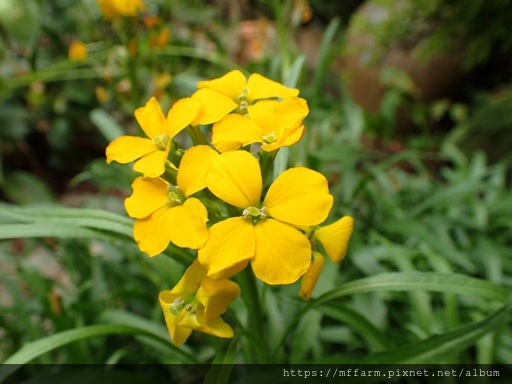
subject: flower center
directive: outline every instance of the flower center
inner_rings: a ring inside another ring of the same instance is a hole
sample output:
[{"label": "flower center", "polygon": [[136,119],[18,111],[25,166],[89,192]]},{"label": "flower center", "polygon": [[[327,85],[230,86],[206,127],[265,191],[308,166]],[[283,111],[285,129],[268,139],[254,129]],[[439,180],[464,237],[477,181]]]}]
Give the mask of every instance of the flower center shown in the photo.
[{"label": "flower center", "polygon": [[265,207],[258,208],[253,206],[252,206],[243,210],[242,215],[242,217],[253,222],[254,225],[258,222],[267,218],[266,209]]},{"label": "flower center", "polygon": [[180,192],[177,187],[173,186],[174,185],[169,185],[168,188],[168,194],[169,202],[172,206],[179,205],[183,204],[185,198]]},{"label": "flower center", "polygon": [[262,138],[262,139],[265,144],[269,144],[274,143],[277,139],[277,137],[274,131],[273,131],[268,134],[269,135],[264,135]]},{"label": "flower center", "polygon": [[184,309],[188,312],[192,314],[196,314],[196,307],[197,303],[194,296],[191,296],[185,299],[181,297],[177,297],[174,301],[169,307],[169,309],[172,315],[177,316]]},{"label": "flower center", "polygon": [[152,141],[159,150],[166,150],[169,142],[169,138],[167,134],[163,134],[153,138]]}]

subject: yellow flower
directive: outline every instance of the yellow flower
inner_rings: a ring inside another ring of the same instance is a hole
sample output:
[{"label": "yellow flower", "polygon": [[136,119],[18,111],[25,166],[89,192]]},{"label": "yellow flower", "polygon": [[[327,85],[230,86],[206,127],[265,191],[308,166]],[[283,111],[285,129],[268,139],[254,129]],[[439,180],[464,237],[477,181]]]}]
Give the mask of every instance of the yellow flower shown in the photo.
[{"label": "yellow flower", "polygon": [[349,216],[345,216],[330,225],[323,226],[316,230],[313,235],[313,241],[319,241],[328,257],[336,264],[340,262],[345,257],[348,245],[353,229],[354,219]]},{"label": "yellow flower", "polygon": [[107,163],[114,161],[124,164],[139,159],[134,164],[133,169],[149,177],[158,177],[164,173],[166,163],[172,140],[179,132],[189,125],[199,112],[201,105],[199,101],[191,98],[185,98],[176,102],[169,111],[166,119],[158,102],[153,96],[144,107],[138,108],[135,112],[135,117],[145,133],[150,138],[145,138],[133,136],[120,136],[110,143],[106,150]]},{"label": "yellow flower", "polygon": [[208,270],[208,275],[214,278],[226,278],[240,271],[250,262],[256,277],[269,284],[288,284],[295,281],[308,270],[311,262],[311,247],[308,237],[296,227],[317,225],[325,220],[333,203],[333,199],[328,190],[327,180],[319,173],[303,167],[291,168],[282,173],[271,185],[261,204],[262,180],[259,164],[255,157],[246,151],[225,152],[215,158],[206,174],[206,183],[209,190],[223,201],[241,210],[241,216],[229,218],[213,225],[210,229],[209,239],[203,248],[198,250],[199,260]]},{"label": "yellow flower", "polygon": [[236,110],[243,115],[247,113],[247,107],[258,100],[272,98],[282,98],[295,97],[299,94],[299,90],[286,87],[286,86],[255,73],[251,75],[248,79],[238,70],[234,70],[219,78],[207,81],[200,81],[198,84],[198,90],[191,96],[203,101],[204,107],[193,124],[209,124],[218,121],[223,117]]},{"label": "yellow flower", "polygon": [[97,0],[99,6],[102,14],[105,18],[110,20],[114,20],[122,16],[132,17],[136,16],[139,11],[142,11],[146,8],[142,0]]},{"label": "yellow flower", "polygon": [[284,146],[290,146],[298,142],[304,134],[304,128],[302,122],[309,112],[306,101],[302,98],[292,97],[279,102],[275,100],[264,100],[248,107],[248,115],[244,116],[236,114],[227,115],[213,126],[212,144],[221,152],[235,150],[243,146],[257,142],[262,143],[261,148],[266,151],[273,151]]},{"label": "yellow flower", "polygon": [[302,277],[299,294],[303,300],[309,300],[315,287],[325,262],[325,259],[319,252],[313,251],[312,256],[312,261],[310,267]]},{"label": "yellow flower", "polygon": [[69,47],[68,53],[68,57],[70,61],[78,62],[82,62],[86,61],[87,57],[87,53],[88,53],[86,45],[79,41],[73,41]]},{"label": "yellow flower", "polygon": [[240,295],[240,287],[235,283],[226,279],[214,280],[206,276],[206,270],[197,260],[189,267],[177,285],[171,290],[161,291],[159,299],[172,343],[177,346],[183,344],[194,330],[223,338],[230,338],[234,335],[231,327],[219,317],[227,310],[229,304]]},{"label": "yellow flower", "polygon": [[177,186],[174,186],[159,178],[138,177],[132,184],[133,194],[125,200],[125,208],[130,216],[137,219],[134,225],[134,237],[140,249],[150,256],[155,256],[164,251],[170,242],[180,247],[196,249],[202,246],[208,240],[208,231],[206,227],[207,217],[207,211],[202,202],[191,195],[205,188],[205,174],[208,167],[214,157],[218,156],[217,152],[207,146],[195,146],[186,151],[181,161],[177,174]]}]

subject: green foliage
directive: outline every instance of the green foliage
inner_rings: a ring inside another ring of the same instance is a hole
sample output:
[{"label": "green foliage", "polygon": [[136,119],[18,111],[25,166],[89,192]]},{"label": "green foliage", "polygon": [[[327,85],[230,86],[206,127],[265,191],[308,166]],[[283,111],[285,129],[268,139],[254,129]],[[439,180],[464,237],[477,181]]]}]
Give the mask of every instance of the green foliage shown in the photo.
[{"label": "green foliage", "polygon": [[[341,21],[335,18],[326,29],[313,74],[306,73],[304,57],[285,39],[278,43],[280,50],[243,66],[247,71],[258,72],[300,88],[311,110],[301,144],[280,153],[277,168],[304,164],[327,175],[335,202],[332,217],[354,216],[355,228],[346,259],[339,266],[327,263],[310,302],[298,300],[298,285],[270,288],[239,278],[257,306],[235,301],[225,318],[236,329],[237,337],[226,342],[203,334],[194,334],[186,345],[177,349],[169,341],[157,299],[159,290],[172,288],[195,255],[171,246],[164,254],[151,259],[139,251],[132,238],[132,220],[125,216],[123,205],[133,173],[115,165],[106,165],[103,155],[105,144],[121,134],[137,132],[132,111],[157,90],[153,74],[171,73],[172,81],[160,88],[162,105],[194,89],[196,81],[240,66],[225,43],[233,33],[215,19],[222,11],[203,2],[147,2],[151,13],[167,18],[177,26],[169,43],[160,49],[149,47],[150,30],[144,29],[140,19],[135,29],[127,20],[113,24],[100,18],[99,10],[79,1],[58,1],[50,3],[34,2],[42,11],[36,33],[44,35],[49,46],[35,44],[36,32],[17,32],[8,23],[2,26],[9,38],[2,42],[0,129],[0,185],[3,197],[11,202],[0,204],[0,361],[20,364],[33,363],[160,364],[187,363],[409,363],[510,363],[512,343],[510,291],[512,284],[512,261],[509,249],[512,241],[509,137],[505,133],[510,124],[510,91],[505,88],[499,94],[478,98],[475,107],[443,100],[417,113],[430,122],[451,115],[458,126],[448,135],[435,138],[427,131],[402,141],[396,149],[391,129],[377,141],[372,134],[391,126],[399,94],[391,94],[377,117],[371,121],[339,88],[328,68],[340,46]],[[486,59],[494,47],[508,51],[510,39],[499,28],[506,0],[492,2],[418,2],[398,13],[402,19],[380,37],[384,40],[397,39],[432,19],[441,29],[428,30],[434,48],[461,32],[461,23],[469,25],[461,38],[476,39],[467,52],[486,44],[468,65],[475,65]],[[200,374],[209,382],[260,382],[267,372],[241,371],[225,365]],[[70,63],[66,58],[69,39],[85,40],[90,48],[88,63]],[[164,366],[166,382],[183,382],[194,374],[182,365]],[[0,371],[0,377],[34,378],[42,373],[17,365],[18,371]],[[387,78],[401,93],[415,92],[406,79],[387,72]],[[278,2],[268,3],[290,39],[293,33]],[[493,18],[497,28],[476,30],[471,23],[480,17]],[[129,37],[139,39],[138,56],[129,56]],[[71,193],[78,193],[79,208],[66,206]],[[32,162],[21,163],[19,148],[26,149]],[[94,88],[101,87],[109,98],[98,100]],[[21,74],[12,71],[18,66],[25,69]],[[488,141],[491,152],[481,150]]]}]

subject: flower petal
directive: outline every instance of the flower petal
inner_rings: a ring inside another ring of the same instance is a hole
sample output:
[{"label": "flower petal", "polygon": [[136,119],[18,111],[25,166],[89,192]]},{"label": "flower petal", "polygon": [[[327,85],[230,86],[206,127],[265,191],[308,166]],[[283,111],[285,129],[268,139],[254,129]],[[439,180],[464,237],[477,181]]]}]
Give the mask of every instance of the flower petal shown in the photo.
[{"label": "flower petal", "polygon": [[255,206],[259,204],[262,190],[262,180],[260,168],[257,160],[251,153],[244,151],[233,151],[224,153],[218,156],[213,162],[207,172],[206,177],[207,186],[213,194],[222,200],[238,208],[246,208],[250,206]]},{"label": "flower petal", "polygon": [[170,310],[170,307],[178,296],[174,294],[169,290],[166,290],[159,293],[159,300],[164,316],[165,321],[172,343],[176,346],[182,345],[188,338],[192,334],[192,329],[178,326],[179,317],[172,314]]},{"label": "flower petal", "polygon": [[258,124],[243,116],[236,114],[232,114],[224,117],[218,122],[214,124],[212,135],[212,145],[221,152],[233,151],[243,146],[257,142],[261,142],[262,138],[262,130]]},{"label": "flower petal", "polygon": [[269,143],[265,143],[260,147],[266,151],[273,151],[284,146],[290,146],[298,142],[302,137],[304,133],[304,126],[301,124],[309,112],[306,100],[300,98],[295,97],[286,99],[281,102],[274,100],[262,100],[248,107],[249,115],[250,119],[259,124],[262,128],[262,137],[272,135],[276,137],[276,141]]},{"label": "flower petal", "polygon": [[299,295],[303,300],[309,300],[316,285],[321,272],[323,268],[325,262],[325,258],[318,252],[314,251],[312,255],[313,259],[309,269],[307,271],[302,277],[300,288]]},{"label": "flower petal", "polygon": [[169,237],[171,242],[178,246],[193,249],[197,249],[203,246],[208,239],[209,233],[206,227],[207,217],[207,211],[203,204],[197,198],[188,198],[183,204],[168,209],[169,213],[164,216],[167,220],[161,224],[166,224],[166,229],[169,233]]},{"label": "flower petal", "polygon": [[172,227],[169,229],[169,214],[171,209],[164,206],[156,211],[148,217],[136,220],[133,227],[133,232],[134,238],[137,243],[140,250],[151,257],[155,256],[161,253],[166,249],[170,242]]},{"label": "flower petal", "polygon": [[323,175],[315,171],[302,167],[298,167],[288,169],[278,176],[269,189],[263,204],[267,209],[268,215],[278,220],[286,222],[296,226],[311,226],[316,225],[324,221],[328,215],[333,203],[333,198],[329,193],[327,181]]},{"label": "flower petal", "polygon": [[309,268],[311,261],[311,246],[307,237],[298,230],[291,226],[272,219],[268,219],[259,222],[254,226],[255,230],[256,242],[255,256],[251,262],[252,267],[256,277],[268,284],[290,284],[298,280]]},{"label": "flower petal", "polygon": [[197,300],[205,306],[204,319],[208,323],[226,312],[229,305],[232,302],[239,296],[241,291],[239,285],[228,279],[215,280],[208,277],[205,277],[202,282],[200,287],[196,295]]},{"label": "flower petal", "polygon": [[199,330],[202,332],[216,337],[223,338],[232,338],[234,335],[233,329],[226,323],[224,321],[221,317],[218,317],[207,323]]},{"label": "flower petal", "polygon": [[228,114],[238,107],[238,104],[230,97],[207,88],[203,88],[195,92],[191,98],[198,99],[202,102],[202,107],[192,125],[205,124],[210,124],[220,120],[220,119]]},{"label": "flower petal", "polygon": [[268,129],[271,123],[272,118],[274,114],[276,106],[280,103],[276,100],[261,100],[254,104],[247,107],[248,113],[249,118],[260,126],[262,131],[263,132],[268,134],[270,130]]},{"label": "flower petal", "polygon": [[298,142],[302,137],[304,133],[304,127],[302,123],[305,117],[309,114],[309,110],[305,99],[300,98],[290,98],[284,100],[277,105],[274,112],[274,116],[268,129],[272,132],[275,132],[277,137],[277,147],[290,146]]},{"label": "flower petal", "polygon": [[268,144],[262,144],[261,149],[265,151],[270,152],[282,147],[292,146],[302,139],[304,135],[305,130],[305,126],[295,126],[288,128],[283,127],[276,133],[277,139],[275,142]]},{"label": "flower petal", "polygon": [[107,163],[114,161],[125,164],[135,160],[153,151],[157,151],[157,147],[155,145],[150,139],[133,136],[120,136],[111,142],[106,149],[106,155]]},{"label": "flower petal", "polygon": [[280,83],[276,82],[254,72],[249,78],[247,82],[247,88],[249,89],[249,93],[247,98],[250,103],[260,99],[277,97],[282,98],[293,97],[298,96],[300,90],[286,87]]},{"label": "flower petal", "polygon": [[180,190],[187,196],[189,196],[205,188],[206,188],[206,173],[212,162],[219,154],[207,145],[199,145],[190,148],[186,151],[181,160],[177,178],[177,183]]},{"label": "flower petal", "polygon": [[144,176],[151,177],[155,178],[161,176],[165,171],[165,165],[170,147],[170,144],[165,151],[161,150],[157,150],[153,152],[147,154],[141,157],[138,161],[134,163],[133,168],[134,171],[144,174]]},{"label": "flower petal", "polygon": [[193,263],[188,267],[179,281],[171,291],[177,297],[188,297],[195,294],[198,288],[198,287],[206,276],[207,270],[199,262],[196,258]]},{"label": "flower petal", "polygon": [[255,242],[254,225],[241,217],[229,218],[214,225],[210,229],[209,239],[203,248],[199,248],[198,255],[199,262],[208,269],[208,276],[217,279],[229,277],[243,269],[249,260],[254,256],[255,248]]},{"label": "flower petal", "polygon": [[317,230],[315,232],[313,236],[314,240],[320,242],[325,251],[333,263],[338,263],[345,257],[348,245],[353,229],[353,225],[354,221],[352,217],[348,216],[345,216],[337,221],[329,225],[321,227]]},{"label": "flower petal", "polygon": [[158,102],[153,96],[151,99],[149,99],[145,106],[137,109],[134,114],[139,124],[147,136],[152,139],[163,134],[167,134],[167,121]]},{"label": "flower petal", "polygon": [[160,179],[144,177],[137,177],[132,184],[133,194],[125,200],[125,208],[129,216],[135,218],[143,218],[148,216],[160,208],[166,205],[169,200],[168,195],[168,184]]},{"label": "flower petal", "polygon": [[223,76],[219,78],[207,81],[201,81],[197,83],[198,89],[208,88],[209,89],[225,95],[229,97],[233,100],[238,100],[238,98],[242,92],[247,82],[246,78],[242,72],[238,70],[234,70],[229,72]]},{"label": "flower petal", "polygon": [[198,114],[202,107],[202,103],[199,98],[194,99],[189,97],[178,100],[176,103],[175,102],[169,111],[167,116],[168,128],[168,132],[169,138],[172,138],[189,125],[195,120]]}]

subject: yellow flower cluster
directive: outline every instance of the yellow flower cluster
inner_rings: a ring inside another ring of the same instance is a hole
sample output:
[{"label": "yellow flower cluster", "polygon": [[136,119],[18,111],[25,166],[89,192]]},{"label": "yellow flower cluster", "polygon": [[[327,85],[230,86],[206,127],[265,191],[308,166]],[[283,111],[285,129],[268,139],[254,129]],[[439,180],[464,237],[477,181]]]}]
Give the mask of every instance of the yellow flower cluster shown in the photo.
[{"label": "yellow flower cluster", "polygon": [[[269,183],[272,164],[279,149],[296,143],[305,135],[303,121],[309,112],[306,100],[298,97],[299,91],[288,87],[257,74],[246,77],[242,72],[235,70],[217,79],[199,82],[195,93],[174,103],[166,116],[154,97],[135,112],[135,117],[147,137],[123,136],[114,140],[106,149],[107,162],[133,163],[133,169],[142,174],[132,184],[133,194],[124,201],[128,214],[135,219],[134,237],[141,251],[151,256],[159,255],[172,243],[177,246],[197,250],[197,259],[186,271],[181,281],[171,290],[160,293],[160,301],[172,341],[177,345],[184,343],[193,329],[220,337],[233,337],[233,330],[220,317],[241,292],[238,285],[229,279],[250,265],[256,278],[270,285],[294,283],[302,277],[300,296],[307,300],[311,295],[323,266],[325,253],[335,264],[344,258],[354,221],[349,215],[329,225],[320,226],[327,218],[333,204],[326,179],[322,174],[304,167],[294,167],[286,170]],[[177,139],[182,131],[188,132],[193,145],[184,149]]]}]

